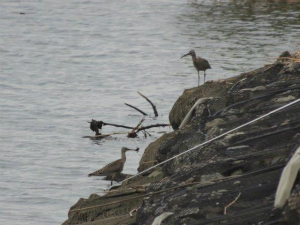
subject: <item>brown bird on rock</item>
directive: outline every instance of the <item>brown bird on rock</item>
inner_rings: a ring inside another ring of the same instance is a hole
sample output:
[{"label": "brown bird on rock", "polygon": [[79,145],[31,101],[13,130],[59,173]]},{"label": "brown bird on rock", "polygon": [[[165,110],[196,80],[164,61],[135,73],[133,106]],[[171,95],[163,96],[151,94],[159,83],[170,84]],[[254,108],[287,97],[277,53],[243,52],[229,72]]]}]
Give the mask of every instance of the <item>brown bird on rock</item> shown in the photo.
[{"label": "brown bird on rock", "polygon": [[89,176],[106,176],[111,175],[111,184],[112,186],[112,182],[115,176],[120,174],[123,170],[124,165],[126,160],[126,154],[125,156],[126,151],[134,151],[138,152],[139,150],[139,148],[134,149],[130,149],[125,147],[122,147],[121,152],[121,159],[115,161],[110,163],[104,167],[88,175]]},{"label": "brown bird on rock", "polygon": [[196,54],[194,50],[191,50],[190,52],[186,54],[181,57],[182,58],[186,56],[191,55],[192,57],[193,63],[195,68],[198,72],[198,87],[199,85],[200,78],[199,71],[204,71],[204,82],[205,84],[205,80],[206,74],[205,72],[207,69],[211,69],[211,67],[209,63],[206,59],[199,57],[197,59]]}]

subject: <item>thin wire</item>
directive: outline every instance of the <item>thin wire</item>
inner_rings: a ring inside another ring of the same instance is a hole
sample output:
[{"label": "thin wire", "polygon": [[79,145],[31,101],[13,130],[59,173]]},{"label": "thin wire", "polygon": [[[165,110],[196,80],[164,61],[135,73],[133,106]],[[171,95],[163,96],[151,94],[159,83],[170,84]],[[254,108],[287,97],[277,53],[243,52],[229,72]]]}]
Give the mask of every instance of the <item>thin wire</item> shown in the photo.
[{"label": "thin wire", "polygon": [[255,122],[264,118],[281,110],[297,103],[300,101],[300,99],[298,99],[296,100],[291,102],[268,113],[259,117],[244,124],[226,132],[220,135],[202,143],[193,147],[192,148],[181,153],[170,158],[151,167],[150,167],[143,171],[137,174],[122,181],[122,183],[133,178],[138,176],[150,170],[168,162],[180,156],[198,148],[209,143],[222,137],[237,130]]}]

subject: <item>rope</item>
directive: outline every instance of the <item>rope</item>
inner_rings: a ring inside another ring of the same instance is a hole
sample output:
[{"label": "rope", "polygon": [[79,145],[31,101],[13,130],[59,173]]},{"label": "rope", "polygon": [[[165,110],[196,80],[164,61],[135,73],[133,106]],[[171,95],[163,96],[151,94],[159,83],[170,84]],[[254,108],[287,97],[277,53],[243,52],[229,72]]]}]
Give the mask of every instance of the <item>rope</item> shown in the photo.
[{"label": "rope", "polygon": [[166,163],[180,156],[196,149],[209,143],[213,142],[213,141],[221,138],[228,134],[247,126],[270,115],[271,115],[297,103],[300,102],[300,99],[297,99],[293,101],[268,113],[259,117],[244,124],[239,126],[220,135],[202,143],[193,147],[192,148],[181,153],[170,158],[151,167],[150,167],[139,173],[122,181],[122,183],[128,180],[130,180],[150,170]]}]

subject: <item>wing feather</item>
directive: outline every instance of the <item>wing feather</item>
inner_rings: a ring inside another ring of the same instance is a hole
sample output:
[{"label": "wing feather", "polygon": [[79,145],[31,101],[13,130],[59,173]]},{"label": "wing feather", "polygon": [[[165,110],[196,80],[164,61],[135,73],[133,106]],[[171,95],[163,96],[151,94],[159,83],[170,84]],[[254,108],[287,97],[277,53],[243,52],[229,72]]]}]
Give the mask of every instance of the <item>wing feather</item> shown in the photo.
[{"label": "wing feather", "polygon": [[114,173],[121,172],[123,169],[124,164],[121,159],[115,161],[110,163],[104,167],[88,175],[91,176],[105,176],[109,174]]}]

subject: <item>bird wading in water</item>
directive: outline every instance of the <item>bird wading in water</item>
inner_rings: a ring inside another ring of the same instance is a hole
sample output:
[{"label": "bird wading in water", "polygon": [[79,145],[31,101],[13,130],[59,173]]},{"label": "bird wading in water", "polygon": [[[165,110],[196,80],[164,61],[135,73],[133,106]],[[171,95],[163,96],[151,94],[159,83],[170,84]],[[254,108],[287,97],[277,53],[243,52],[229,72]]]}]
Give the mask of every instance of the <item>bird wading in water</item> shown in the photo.
[{"label": "bird wading in water", "polygon": [[198,85],[199,87],[200,78],[199,71],[204,71],[204,83],[205,83],[206,73],[205,71],[208,69],[211,69],[211,67],[209,63],[206,59],[199,57],[197,59],[196,54],[194,50],[191,50],[190,52],[186,54],[181,57],[182,58],[186,56],[190,55],[192,56],[193,64],[195,68],[198,72]]},{"label": "bird wading in water", "polygon": [[104,167],[88,175],[91,176],[106,176],[110,175],[112,177],[111,180],[111,186],[115,176],[119,175],[123,170],[124,165],[126,160],[126,154],[125,156],[126,151],[134,151],[138,152],[139,150],[139,148],[135,149],[131,149],[124,147],[122,147],[121,152],[121,159],[115,161],[110,163]]}]

